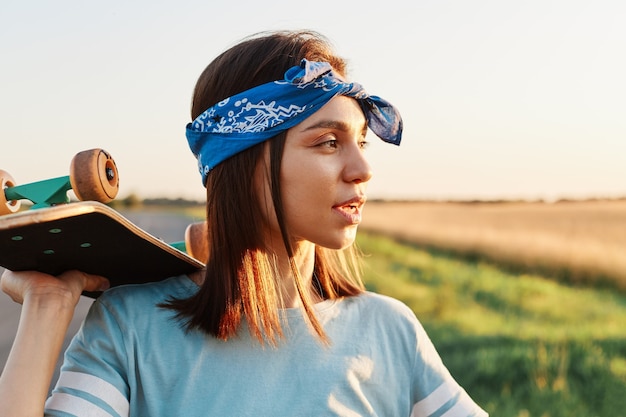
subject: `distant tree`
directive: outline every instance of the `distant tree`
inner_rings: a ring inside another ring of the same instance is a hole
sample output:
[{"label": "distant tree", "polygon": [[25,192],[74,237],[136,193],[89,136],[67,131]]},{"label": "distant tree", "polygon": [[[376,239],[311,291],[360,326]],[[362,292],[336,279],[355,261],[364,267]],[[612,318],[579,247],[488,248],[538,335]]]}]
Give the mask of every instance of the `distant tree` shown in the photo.
[{"label": "distant tree", "polygon": [[120,199],[116,199],[107,204],[114,208],[133,208],[141,206],[143,204],[143,200],[135,193],[132,193],[124,198]]},{"label": "distant tree", "polygon": [[133,193],[132,193],[122,200],[122,203],[125,207],[130,208],[137,207],[141,205],[142,205],[142,200],[137,194]]}]

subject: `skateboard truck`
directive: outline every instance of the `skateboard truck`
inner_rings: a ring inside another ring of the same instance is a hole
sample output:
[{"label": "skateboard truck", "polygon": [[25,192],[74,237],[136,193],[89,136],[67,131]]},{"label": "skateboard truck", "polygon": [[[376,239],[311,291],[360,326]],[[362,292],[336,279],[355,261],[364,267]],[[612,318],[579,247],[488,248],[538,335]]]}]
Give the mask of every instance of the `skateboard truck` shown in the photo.
[{"label": "skateboard truck", "polygon": [[73,190],[79,200],[84,201],[90,200],[108,203],[114,199],[119,189],[119,178],[115,162],[107,152],[101,149],[92,149],[77,153],[72,160],[70,167],[70,175],[17,186],[11,175],[0,169],[0,215],[14,213],[20,209],[21,200],[30,200],[33,204],[32,209],[36,209],[69,203],[68,191]]},{"label": "skateboard truck", "polygon": [[4,189],[4,192],[7,203],[13,207],[22,200],[29,200],[34,203],[31,209],[35,209],[39,208],[48,207],[59,204],[69,203],[70,199],[67,193],[71,188],[71,184],[69,176],[54,178],[23,185],[11,186]]}]

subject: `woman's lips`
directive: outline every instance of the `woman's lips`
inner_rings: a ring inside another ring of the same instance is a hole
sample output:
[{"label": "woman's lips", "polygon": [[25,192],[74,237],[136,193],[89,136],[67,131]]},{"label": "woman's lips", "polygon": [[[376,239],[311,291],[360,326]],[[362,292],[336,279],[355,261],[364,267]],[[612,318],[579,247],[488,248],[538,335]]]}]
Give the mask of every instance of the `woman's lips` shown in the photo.
[{"label": "woman's lips", "polygon": [[348,223],[353,225],[360,224],[362,219],[362,214],[361,210],[365,202],[365,197],[361,196],[357,196],[334,206],[333,205],[333,210],[343,217]]}]

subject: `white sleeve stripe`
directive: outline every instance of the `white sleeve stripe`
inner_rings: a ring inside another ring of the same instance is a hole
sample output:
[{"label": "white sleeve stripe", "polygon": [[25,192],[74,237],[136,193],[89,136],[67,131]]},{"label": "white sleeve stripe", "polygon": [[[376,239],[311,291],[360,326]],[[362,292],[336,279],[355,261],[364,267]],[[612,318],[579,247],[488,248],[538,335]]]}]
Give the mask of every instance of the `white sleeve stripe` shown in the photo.
[{"label": "white sleeve stripe", "polygon": [[458,394],[458,386],[444,381],[442,384],[426,397],[414,404],[411,417],[420,416],[429,416],[441,408],[445,404],[452,399]]},{"label": "white sleeve stripe", "polygon": [[59,393],[55,393],[46,401],[46,410],[56,410],[76,416],[105,417],[111,417],[112,415],[101,408],[83,399],[69,394]]},{"label": "white sleeve stripe", "polygon": [[458,403],[444,413],[441,417],[450,417],[465,416],[467,415],[467,411],[463,406],[463,405]]},{"label": "white sleeve stripe", "polygon": [[66,371],[61,373],[56,386],[58,388],[68,388],[82,391],[100,399],[109,405],[120,416],[124,417],[129,415],[129,401],[114,385],[102,379],[92,375],[84,373]]},{"label": "white sleeve stripe", "polygon": [[[479,409],[473,401],[465,391],[463,391],[458,401],[454,406],[444,413],[441,417],[449,417],[466,416],[473,412],[477,411]],[[480,416],[487,416],[487,414],[481,411]]]}]

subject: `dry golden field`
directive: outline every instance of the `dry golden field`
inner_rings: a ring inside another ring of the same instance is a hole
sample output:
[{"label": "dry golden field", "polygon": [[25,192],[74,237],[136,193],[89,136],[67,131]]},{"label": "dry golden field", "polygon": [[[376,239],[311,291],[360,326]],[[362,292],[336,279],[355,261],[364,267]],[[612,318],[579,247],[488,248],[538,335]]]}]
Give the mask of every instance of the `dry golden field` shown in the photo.
[{"label": "dry golden field", "polygon": [[506,265],[540,270],[561,279],[577,282],[609,282],[626,291],[626,200],[547,203],[465,203],[413,202],[368,202],[365,209],[362,229],[383,233],[424,246],[452,251],[456,253],[479,256]]}]

